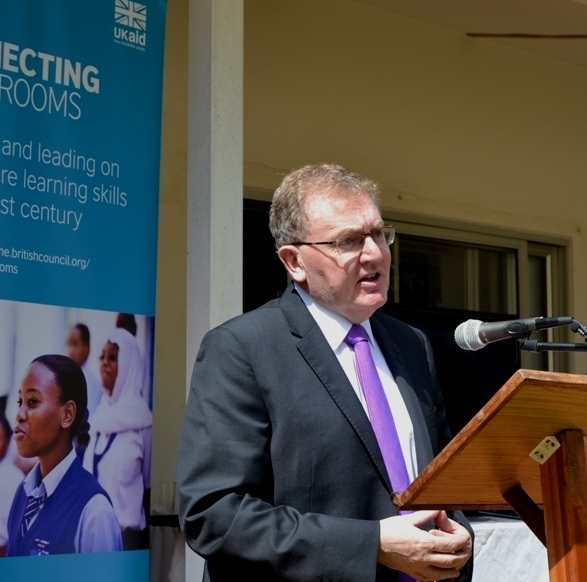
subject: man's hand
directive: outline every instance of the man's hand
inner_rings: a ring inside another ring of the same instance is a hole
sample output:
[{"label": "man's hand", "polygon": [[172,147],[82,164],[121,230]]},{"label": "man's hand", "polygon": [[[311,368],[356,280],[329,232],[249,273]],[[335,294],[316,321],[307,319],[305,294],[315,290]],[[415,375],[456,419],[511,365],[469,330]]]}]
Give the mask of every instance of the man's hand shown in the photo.
[{"label": "man's hand", "polygon": [[[401,571],[420,581],[424,582],[457,578],[460,570],[470,557],[472,549],[472,541],[469,533],[463,526],[448,518],[446,511],[426,510],[384,519],[380,523],[380,545],[378,561],[389,568]],[[418,527],[433,521],[436,528],[426,532]]]}]

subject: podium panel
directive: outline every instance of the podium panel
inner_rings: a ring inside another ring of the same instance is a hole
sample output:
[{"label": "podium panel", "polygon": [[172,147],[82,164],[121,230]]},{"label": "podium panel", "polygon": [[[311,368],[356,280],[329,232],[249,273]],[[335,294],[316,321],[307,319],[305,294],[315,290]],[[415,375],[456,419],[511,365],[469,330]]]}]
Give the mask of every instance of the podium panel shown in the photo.
[{"label": "podium panel", "polygon": [[395,494],[392,499],[399,509],[441,508],[446,509],[508,509],[512,506],[547,548],[550,582],[584,582],[587,569],[587,467],[585,437],[587,430],[587,376],[524,370],[518,370],[510,379],[424,470],[405,491]]},{"label": "podium panel", "polygon": [[[511,508],[503,494],[513,487],[521,487],[537,505],[542,505],[540,463],[529,455],[547,436],[553,436],[562,430],[577,429],[587,433],[587,376],[547,372],[521,369],[517,371],[404,492],[395,495],[393,501],[398,507],[414,509],[434,508],[499,510]],[[475,389],[473,380],[470,389]]]}]

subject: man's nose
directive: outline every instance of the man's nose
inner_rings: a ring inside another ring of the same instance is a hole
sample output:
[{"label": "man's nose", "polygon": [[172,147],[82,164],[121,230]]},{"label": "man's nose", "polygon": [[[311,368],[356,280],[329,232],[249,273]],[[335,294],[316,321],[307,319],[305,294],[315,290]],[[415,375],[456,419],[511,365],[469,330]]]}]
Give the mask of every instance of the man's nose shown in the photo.
[{"label": "man's nose", "polygon": [[365,234],[363,240],[363,247],[362,245],[361,255],[365,254],[372,255],[381,255],[384,251],[375,241],[370,234]]}]

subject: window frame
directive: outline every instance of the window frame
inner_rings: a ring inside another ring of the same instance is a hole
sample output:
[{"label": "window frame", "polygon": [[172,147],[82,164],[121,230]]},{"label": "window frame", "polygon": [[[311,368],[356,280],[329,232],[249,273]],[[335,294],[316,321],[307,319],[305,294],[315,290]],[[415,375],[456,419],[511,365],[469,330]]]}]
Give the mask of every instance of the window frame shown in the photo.
[{"label": "window frame", "polygon": [[[385,221],[396,225],[396,242],[392,248],[394,276],[394,296],[398,297],[399,285],[398,268],[401,249],[401,235],[408,235],[441,240],[475,246],[487,246],[512,250],[516,256],[515,266],[516,272],[513,279],[516,283],[508,298],[508,305],[517,304],[517,313],[520,318],[544,316],[561,316],[568,315],[567,257],[570,240],[545,234],[538,234],[452,220],[446,220],[430,217],[419,217],[394,211],[383,209],[382,214]],[[532,255],[546,258],[547,270],[546,282],[548,313],[530,313],[531,297],[529,260]],[[570,366],[569,354],[564,352],[548,352],[548,371],[568,372]],[[548,330],[548,341],[568,341],[568,332],[561,328]],[[521,367],[531,367],[531,354],[521,349]],[[475,286],[474,280],[469,276],[467,285]]]}]

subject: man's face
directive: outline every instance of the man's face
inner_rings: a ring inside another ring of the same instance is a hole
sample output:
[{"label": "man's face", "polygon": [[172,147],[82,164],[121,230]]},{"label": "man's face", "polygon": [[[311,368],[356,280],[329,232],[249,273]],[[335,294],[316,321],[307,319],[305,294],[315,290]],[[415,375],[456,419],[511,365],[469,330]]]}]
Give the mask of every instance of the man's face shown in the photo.
[{"label": "man's face", "polygon": [[67,339],[67,355],[79,365],[82,366],[87,360],[89,353],[89,346],[83,343],[81,336],[80,330],[76,328],[72,328],[69,333]]},{"label": "man's face", "polygon": [[[388,246],[378,246],[370,237],[366,237],[361,252],[351,257],[340,256],[335,245],[304,245],[288,248],[295,249],[298,268],[293,272],[288,268],[292,276],[317,302],[342,315],[353,323],[358,323],[368,318],[387,301],[391,261],[391,253]],[[379,210],[367,194],[354,196],[333,196],[321,195],[311,198],[306,204],[308,225],[304,240],[309,242],[330,241],[356,233],[367,233],[384,225]]]}]

